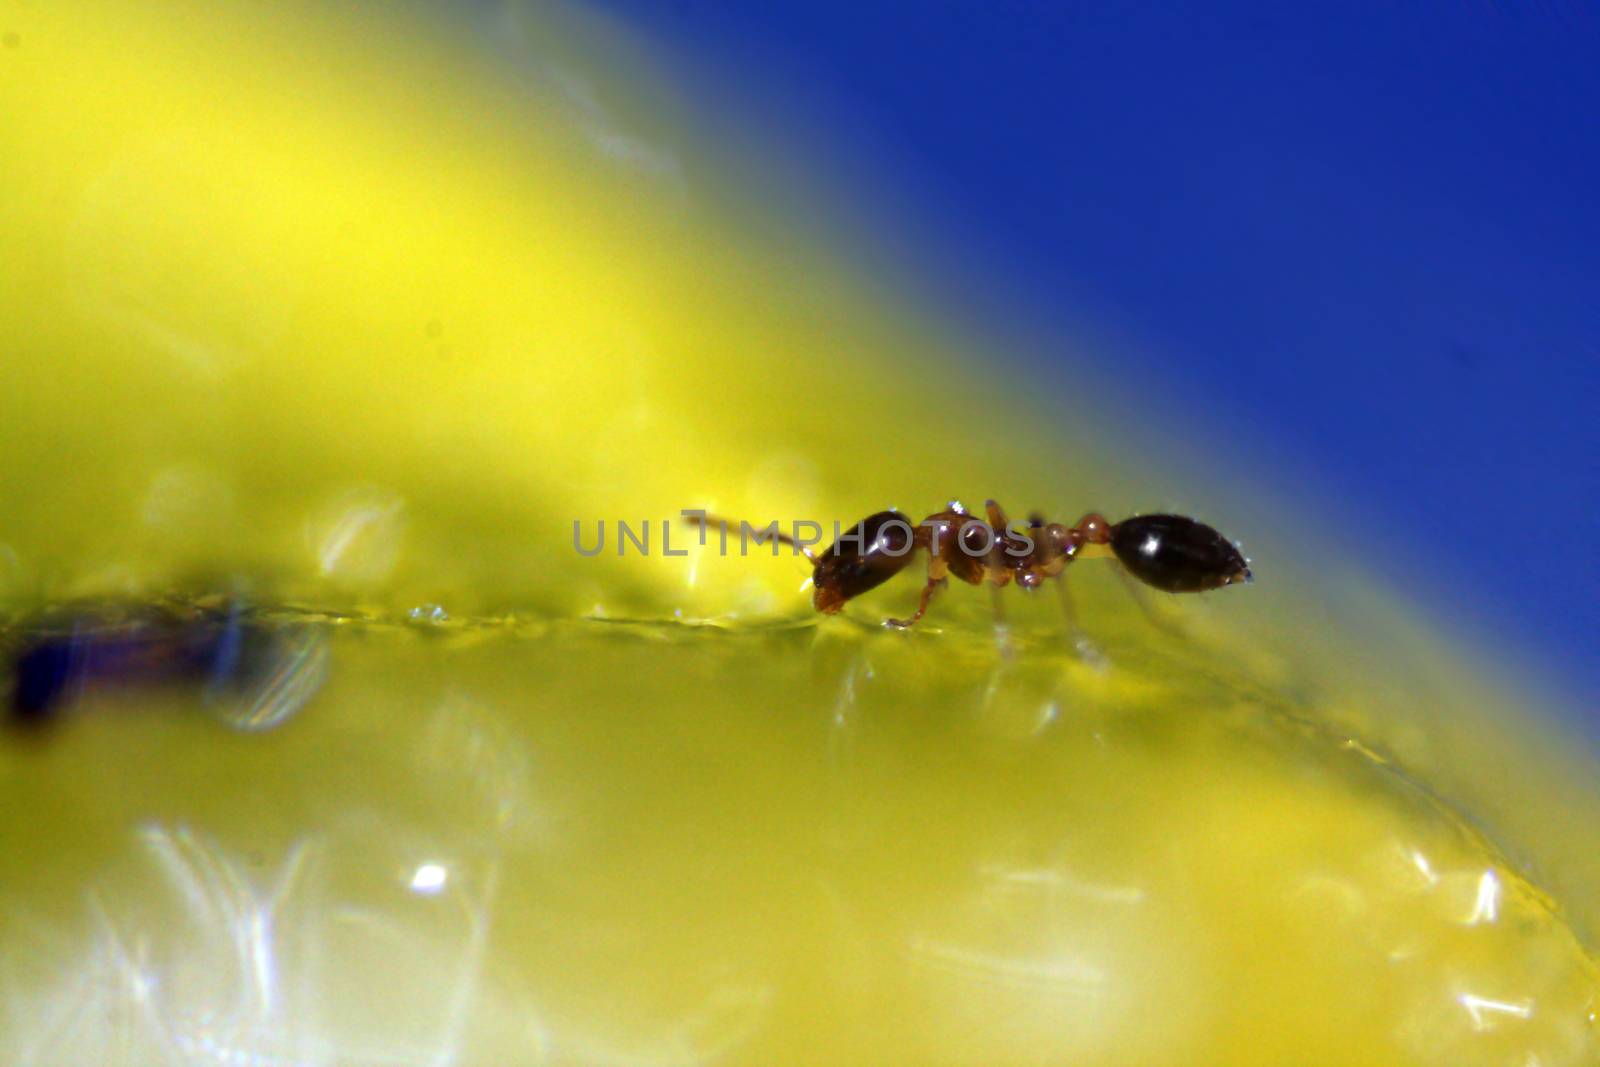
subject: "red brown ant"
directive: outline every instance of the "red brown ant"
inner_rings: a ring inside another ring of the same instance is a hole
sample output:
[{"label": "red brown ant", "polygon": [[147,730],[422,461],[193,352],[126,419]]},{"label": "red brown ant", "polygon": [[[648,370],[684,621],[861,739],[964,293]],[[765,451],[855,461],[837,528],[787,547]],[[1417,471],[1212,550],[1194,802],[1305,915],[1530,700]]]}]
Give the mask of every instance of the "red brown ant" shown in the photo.
[{"label": "red brown ant", "polygon": [[[1061,577],[1067,566],[1080,558],[1112,555],[1127,575],[1158,590],[1174,593],[1200,592],[1253,580],[1247,561],[1236,547],[1211,526],[1176,514],[1139,515],[1113,524],[1092,511],[1070,527],[1034,515],[1020,530],[1009,523],[996,501],[988,500],[985,519],[976,517],[955,501],[912,527],[904,514],[892,509],[869,515],[819,555],[806,543],[769,526],[760,536],[795,548],[813,564],[813,606],[823,614],[837,614],[850,600],[886,582],[909,565],[917,551],[927,552],[927,578],[916,610],[907,618],[885,620],[888,626],[906,629],[922,619],[935,593],[946,586],[950,576],[973,585],[992,584],[997,618],[1002,612],[998,591],[1013,581],[1026,591],[1038,588],[1048,579]],[[699,511],[685,511],[689,523],[703,527],[721,525],[726,536],[727,521]],[[1069,620],[1074,616],[1064,581],[1058,585]]]}]

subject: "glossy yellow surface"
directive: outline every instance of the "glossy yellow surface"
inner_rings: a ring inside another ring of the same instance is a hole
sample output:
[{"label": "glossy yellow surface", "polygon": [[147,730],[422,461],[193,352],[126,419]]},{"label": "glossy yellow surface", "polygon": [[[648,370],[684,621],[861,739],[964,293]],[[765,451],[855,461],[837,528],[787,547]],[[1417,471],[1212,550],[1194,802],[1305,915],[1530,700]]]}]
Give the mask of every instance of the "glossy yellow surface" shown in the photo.
[{"label": "glossy yellow surface", "polygon": [[[47,737],[0,740],[0,1059],[7,1063],[628,1063],[1585,1064],[1600,1058],[1596,761],[1524,693],[1494,680],[1368,583],[1348,550],[1318,546],[1268,502],[1194,476],[1192,450],[1109,429],[1118,401],[1078,382],[1054,408],[1000,369],[1008,358],[852,267],[850,249],[789,186],[755,184],[704,141],[637,50],[586,16],[513,7],[446,22],[389,6],[334,16],[314,5],[0,3],[0,334],[0,591],[13,633],[39,606],[228,591],[323,636],[329,680],[299,713],[269,732],[230,731],[188,690],[93,688]],[[766,519],[852,520],[888,505],[931,512],[954,494],[1069,519],[1092,507],[1117,516],[1180,495],[1250,546],[1257,584],[1160,605],[1182,634],[1150,626],[1100,563],[1072,574],[1092,652],[1073,652],[1051,597],[1010,598],[1014,656],[996,650],[984,592],[954,589],[911,634],[874,625],[914,602],[916,579],[899,579],[832,620],[809,615],[796,560],[660,554],[660,521],[689,506]],[[615,554],[616,520],[653,522],[652,554]],[[594,560],[573,551],[573,522],[612,534]]]}]

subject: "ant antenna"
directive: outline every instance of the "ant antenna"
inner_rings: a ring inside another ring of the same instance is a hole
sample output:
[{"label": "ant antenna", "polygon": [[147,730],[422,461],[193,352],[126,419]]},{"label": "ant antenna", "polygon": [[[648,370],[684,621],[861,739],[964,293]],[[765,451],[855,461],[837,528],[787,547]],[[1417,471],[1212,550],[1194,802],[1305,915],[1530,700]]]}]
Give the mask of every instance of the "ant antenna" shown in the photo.
[{"label": "ant antenna", "polygon": [[[729,526],[749,525],[697,511],[684,516],[686,523],[708,529],[720,528],[725,539]],[[775,523],[770,534],[763,530],[761,541],[772,540],[798,550],[814,565],[817,561],[817,557],[809,545],[803,544],[776,528]]]}]

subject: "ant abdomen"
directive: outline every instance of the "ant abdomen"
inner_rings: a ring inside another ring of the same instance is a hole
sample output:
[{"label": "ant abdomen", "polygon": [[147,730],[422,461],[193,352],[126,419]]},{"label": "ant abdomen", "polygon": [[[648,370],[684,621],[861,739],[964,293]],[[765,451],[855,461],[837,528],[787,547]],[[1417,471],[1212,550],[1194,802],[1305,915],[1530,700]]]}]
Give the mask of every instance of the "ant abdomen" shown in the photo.
[{"label": "ant abdomen", "polygon": [[1115,524],[1110,530],[1110,546],[1117,559],[1135,577],[1154,588],[1173,593],[1205,591],[1252,580],[1248,564],[1237,548],[1212,527],[1183,516],[1168,514],[1135,516]]},{"label": "ant abdomen", "polygon": [[842,531],[840,539],[816,560],[813,576],[813,602],[817,611],[827,614],[837,613],[847,601],[880,585],[905,568],[912,558],[913,538],[912,527],[903,514],[892,510],[877,513]]}]

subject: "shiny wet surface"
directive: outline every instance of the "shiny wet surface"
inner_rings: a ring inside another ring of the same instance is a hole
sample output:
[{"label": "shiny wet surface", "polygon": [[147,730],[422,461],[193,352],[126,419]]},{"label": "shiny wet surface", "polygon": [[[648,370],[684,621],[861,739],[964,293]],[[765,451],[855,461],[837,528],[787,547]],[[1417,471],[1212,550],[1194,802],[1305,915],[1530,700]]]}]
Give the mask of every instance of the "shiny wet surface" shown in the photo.
[{"label": "shiny wet surface", "polygon": [[1,854],[8,1060],[57,1064],[93,1048],[124,1048],[130,1057],[255,1055],[259,1062],[631,1062],[1283,1062],[1312,1044],[1358,1050],[1340,1062],[1586,1064],[1595,1056],[1597,972],[1551,905],[1463,820],[1377,753],[1329,731],[1186,646],[1111,646],[1098,667],[1033,634],[1009,661],[981,636],[931,630],[912,639],[842,622],[749,628],[514,619],[442,621],[322,620],[333,658],[327,685],[279,728],[256,735],[221,729],[182,691],[89,690],[46,743],[0,748],[6,809],[40,808],[38,819],[12,819]]}]

